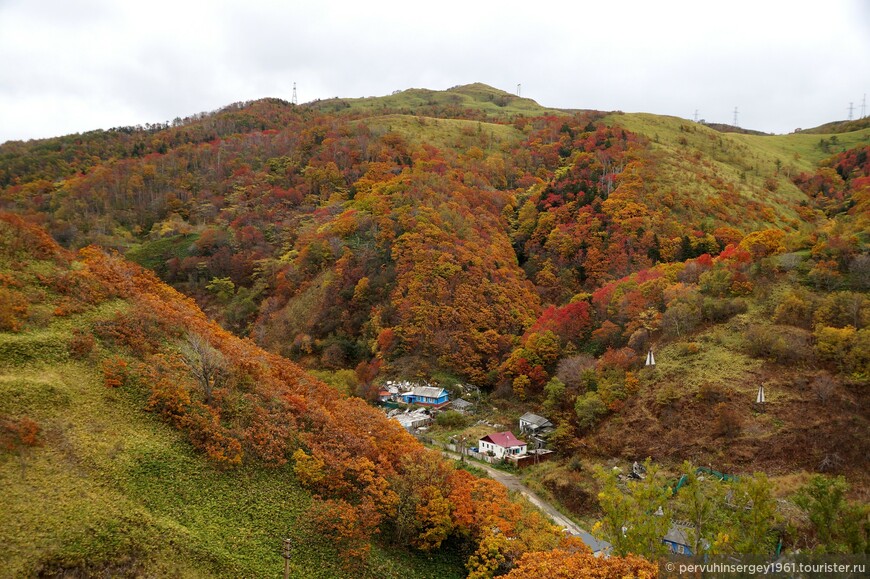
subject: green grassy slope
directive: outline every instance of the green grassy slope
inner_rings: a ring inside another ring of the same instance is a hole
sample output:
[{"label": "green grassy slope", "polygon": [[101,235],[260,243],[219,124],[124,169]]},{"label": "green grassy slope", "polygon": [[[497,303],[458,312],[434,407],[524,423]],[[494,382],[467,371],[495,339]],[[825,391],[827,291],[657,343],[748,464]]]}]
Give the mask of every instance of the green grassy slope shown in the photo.
[{"label": "green grassy slope", "polygon": [[[0,454],[0,512],[4,512],[0,533],[0,577],[10,577],[67,572],[121,576],[204,576],[261,577],[278,575],[284,566],[278,550],[285,536],[294,539],[293,577],[340,577],[346,574],[334,549],[309,537],[299,516],[310,503],[310,494],[298,486],[290,469],[249,466],[233,471],[219,471],[193,450],[182,434],[143,411],[144,401],[138,391],[105,389],[100,372],[90,364],[54,355],[52,360],[12,354],[30,349],[44,350],[44,344],[66,344],[83,315],[39,331],[16,335],[0,332],[0,349],[4,354],[0,368],[0,414],[16,417],[26,415],[41,425],[43,446],[27,449],[19,456]],[[436,559],[375,548],[362,577],[460,577],[461,562],[444,555]],[[98,318],[125,307],[120,301],[95,313]]]},{"label": "green grassy slope", "polygon": [[520,97],[481,83],[475,83],[456,87],[443,91],[413,88],[397,92],[391,95],[380,97],[350,98],[338,98],[319,101],[306,105],[325,112],[352,111],[372,114],[385,109],[421,109],[437,107],[448,107],[458,109],[469,109],[485,113],[488,117],[505,118],[517,115],[534,116],[548,114],[565,114],[562,110],[543,107],[531,99]]},{"label": "green grassy slope", "polygon": [[374,131],[397,132],[415,145],[427,143],[440,148],[454,149],[462,149],[468,136],[481,134],[495,148],[502,142],[523,139],[523,133],[510,125],[462,119],[448,119],[396,114],[368,117],[363,122]]},{"label": "green grassy slope", "polygon": [[[835,154],[860,146],[870,144],[870,127],[859,130],[837,134],[817,134],[801,133],[761,137],[750,135],[731,135],[736,140],[742,142],[760,152],[781,160],[783,166],[792,166],[802,171],[813,171],[819,162]],[[821,146],[822,141],[827,141],[827,146]]]},{"label": "green grassy slope", "polygon": [[[660,193],[674,195],[676,211],[682,211],[694,222],[701,224],[712,215],[746,231],[768,227],[772,224],[788,229],[801,227],[795,210],[805,196],[791,181],[791,177],[802,171],[811,171],[817,162],[831,154],[815,148],[820,136],[807,135],[763,136],[719,132],[702,125],[679,118],[641,113],[624,114],[615,112],[604,119],[608,124],[620,126],[649,138],[656,159],[654,171],[649,175],[650,185]],[[870,132],[861,131],[840,136],[843,147],[854,146],[867,138]],[[741,208],[752,201],[763,207],[756,215],[747,215]],[[680,199],[699,204],[699,211],[691,212],[681,207]],[[728,199],[720,198],[722,192],[730,189],[735,195]]]}]

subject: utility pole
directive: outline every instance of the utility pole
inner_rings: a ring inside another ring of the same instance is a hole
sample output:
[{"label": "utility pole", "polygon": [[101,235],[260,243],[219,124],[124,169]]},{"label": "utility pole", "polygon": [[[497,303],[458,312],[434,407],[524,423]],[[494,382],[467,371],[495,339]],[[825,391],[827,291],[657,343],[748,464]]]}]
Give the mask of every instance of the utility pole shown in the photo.
[{"label": "utility pole", "polygon": [[850,102],[849,104],[848,111],[849,109],[848,119],[849,121],[853,120],[853,102]]},{"label": "utility pole", "polygon": [[733,114],[733,126],[738,127],[738,107],[735,106]]},{"label": "utility pole", "polygon": [[284,568],[284,579],[289,579],[290,565],[290,560],[292,553],[292,541],[288,538],[283,541],[282,555],[285,563]]},{"label": "utility pole", "polygon": [[293,84],[292,99],[291,101],[293,105],[297,105],[298,104],[297,97],[296,83],[294,82]]}]

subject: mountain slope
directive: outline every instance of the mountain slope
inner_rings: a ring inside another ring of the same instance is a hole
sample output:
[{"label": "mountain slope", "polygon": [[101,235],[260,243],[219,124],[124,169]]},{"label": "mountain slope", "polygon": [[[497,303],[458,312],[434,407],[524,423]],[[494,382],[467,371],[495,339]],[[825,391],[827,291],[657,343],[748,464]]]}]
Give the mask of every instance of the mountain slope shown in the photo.
[{"label": "mountain slope", "polygon": [[526,552],[552,549],[584,549],[580,541],[565,536],[526,503],[514,502],[500,483],[475,477],[426,450],[394,422],[358,399],[343,397],[290,362],[227,333],[205,317],[192,302],[140,268],[91,246],[75,256],[59,248],[44,232],[13,215],[0,213],[0,456],[0,473],[6,489],[0,501],[13,523],[2,527],[4,569],[16,574],[235,576],[270,575],[282,566],[278,550],[284,537],[292,539],[294,576],[303,577],[454,577],[466,571],[488,578],[496,568],[508,569]]}]

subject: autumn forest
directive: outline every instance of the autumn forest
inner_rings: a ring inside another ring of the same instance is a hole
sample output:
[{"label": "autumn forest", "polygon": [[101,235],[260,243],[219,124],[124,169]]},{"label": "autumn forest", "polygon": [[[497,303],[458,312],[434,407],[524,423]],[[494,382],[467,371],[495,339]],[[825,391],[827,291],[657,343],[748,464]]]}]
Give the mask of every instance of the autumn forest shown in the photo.
[{"label": "autumn forest", "polygon": [[[10,550],[0,561],[13,575],[246,576],[279,573],[281,539],[292,537],[294,574],[300,577],[589,577],[656,576],[669,524],[645,526],[655,508],[691,524],[694,553],[868,552],[867,390],[870,379],[870,123],[855,123],[775,137],[663,116],[552,109],[478,83],[440,92],[412,89],[381,98],[324,100],[300,105],[267,98],[161,123],[0,145],[0,478],[12,488],[0,505],[19,522],[0,531]],[[554,424],[546,442],[556,458],[516,476],[612,547],[611,558],[593,558],[584,544],[475,466],[445,458],[426,447],[479,435],[482,421],[515,429],[526,411],[545,416]],[[422,437],[411,436],[377,406],[386,382],[403,379],[444,387],[452,398],[476,396],[476,418],[449,411]],[[695,466],[737,479],[730,491],[697,479]],[[644,481],[629,482],[613,473],[637,461],[648,465]],[[756,515],[769,507],[763,521],[748,520],[732,502],[743,500]],[[60,506],[53,511],[30,504],[33,493]],[[700,521],[690,496],[714,513]]]}]

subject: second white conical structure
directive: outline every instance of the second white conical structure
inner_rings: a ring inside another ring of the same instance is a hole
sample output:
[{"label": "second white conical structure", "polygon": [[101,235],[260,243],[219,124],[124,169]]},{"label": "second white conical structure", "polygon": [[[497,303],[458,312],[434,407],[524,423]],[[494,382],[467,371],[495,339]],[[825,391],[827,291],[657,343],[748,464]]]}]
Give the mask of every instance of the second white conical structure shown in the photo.
[{"label": "second white conical structure", "polygon": [[652,349],[650,349],[647,356],[645,366],[655,366],[656,364],[654,356]]}]

